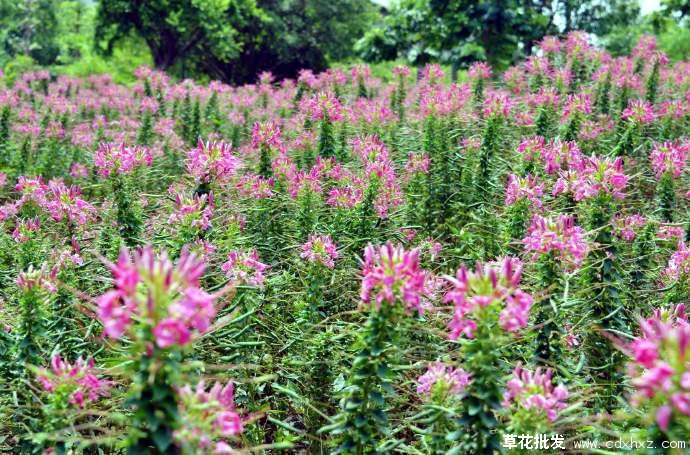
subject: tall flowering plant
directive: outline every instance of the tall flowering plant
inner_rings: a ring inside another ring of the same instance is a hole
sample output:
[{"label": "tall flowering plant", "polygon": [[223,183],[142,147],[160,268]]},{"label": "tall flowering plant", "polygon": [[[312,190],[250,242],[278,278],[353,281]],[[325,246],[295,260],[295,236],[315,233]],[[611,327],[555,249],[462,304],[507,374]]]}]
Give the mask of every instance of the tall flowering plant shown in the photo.
[{"label": "tall flowering plant", "polygon": [[428,426],[427,430],[423,433],[422,440],[423,447],[431,453],[446,453],[453,445],[453,441],[449,440],[448,435],[453,433],[455,426],[454,421],[458,416],[458,412],[461,407],[466,388],[472,381],[471,375],[460,368],[445,364],[440,361],[429,365],[426,372],[417,379],[416,391],[424,405],[422,411],[413,418]]},{"label": "tall flowering plant", "polygon": [[164,453],[174,447],[173,433],[179,426],[174,387],[179,384],[178,369],[186,346],[190,345],[195,337],[207,332],[216,313],[215,301],[220,294],[211,295],[201,288],[200,280],[205,270],[205,264],[190,252],[183,251],[175,265],[165,253],[156,254],[151,247],[144,247],[131,254],[127,250],[122,251],[116,263],[110,265],[115,287],[96,299],[98,317],[104,328],[104,335],[114,339],[128,339],[134,362],[134,380],[131,388],[129,403],[135,408],[134,423],[136,430],[130,437],[129,445],[132,450],[153,447]]},{"label": "tall flowering plant", "polygon": [[392,391],[391,350],[396,334],[397,326],[405,314],[414,312],[421,314],[424,308],[423,303],[427,293],[426,285],[428,274],[420,265],[419,250],[406,251],[403,247],[389,243],[378,247],[371,245],[366,247],[362,270],[361,302],[369,307],[369,318],[360,331],[357,344],[358,351],[351,368],[346,395],[341,399],[341,411],[335,419],[335,423],[321,429],[341,436],[338,451],[345,453],[362,453],[377,448],[386,429],[385,394]]},{"label": "tall flowering plant", "polygon": [[234,399],[234,386],[231,381],[224,385],[217,382],[207,391],[205,381],[201,380],[193,389],[189,384],[178,389],[179,410],[181,425],[174,433],[174,438],[184,453],[195,453],[200,450],[204,453],[225,454],[237,453],[233,446],[244,430],[247,418],[241,414],[235,406]]},{"label": "tall flowering plant", "polygon": [[120,233],[128,247],[136,246],[140,241],[140,236],[143,223],[141,209],[138,201],[132,198],[133,190],[133,183],[130,177],[135,170],[142,166],[150,166],[153,158],[151,152],[148,148],[136,146],[130,147],[122,143],[118,145],[114,144],[103,143],[98,146],[94,159],[94,164],[100,177],[108,178],[112,189],[117,211],[117,222]]},{"label": "tall flowering plant", "polygon": [[676,203],[675,186],[675,181],[683,174],[686,163],[688,153],[690,150],[690,143],[677,144],[668,141],[661,144],[655,144],[650,156],[652,168],[658,180],[657,187],[657,196],[661,213],[662,220],[668,222],[673,222]]},{"label": "tall flowering plant", "polygon": [[464,266],[457,271],[456,277],[447,277],[451,286],[443,300],[454,305],[454,316],[449,325],[451,340],[461,339],[461,351],[472,380],[466,391],[467,395],[463,401],[463,408],[459,422],[465,431],[455,433],[464,449],[474,451],[497,450],[500,446],[497,433],[498,422],[495,415],[500,406],[501,396],[500,372],[503,368],[501,361],[501,347],[506,345],[510,335],[527,326],[533,297],[520,288],[523,265],[518,258],[506,257],[496,262],[483,265],[477,264],[475,271],[471,272]]},{"label": "tall flowering plant", "polygon": [[513,377],[508,381],[502,404],[505,409],[510,411],[510,422],[507,427],[507,431],[518,434],[549,433],[553,428],[553,422],[557,420],[559,413],[567,407],[568,390],[562,383],[554,386],[552,381],[553,370],[549,368],[545,369],[538,368],[534,371],[527,370],[522,364],[518,364],[513,371]]},{"label": "tall flowering plant", "polygon": [[630,399],[632,405],[646,412],[648,422],[656,425],[650,430],[650,437],[659,440],[679,440],[690,430],[690,370],[688,360],[690,341],[690,329],[684,305],[679,305],[661,310],[655,310],[650,318],[639,320],[641,332],[634,340],[621,348],[631,357],[628,366],[628,375],[635,390]]},{"label": "tall flowering plant", "polygon": [[557,297],[563,290],[561,279],[563,272],[573,270],[581,266],[587,254],[589,247],[582,228],[575,225],[573,216],[561,215],[556,219],[546,218],[539,216],[534,217],[523,243],[526,251],[532,253],[532,260],[536,262],[537,268],[537,288],[548,290],[538,305],[536,324],[541,327],[537,335],[535,351],[537,359],[541,362],[559,361],[562,354],[562,347],[560,341],[563,335],[561,322],[564,316],[559,313],[559,303]]}]

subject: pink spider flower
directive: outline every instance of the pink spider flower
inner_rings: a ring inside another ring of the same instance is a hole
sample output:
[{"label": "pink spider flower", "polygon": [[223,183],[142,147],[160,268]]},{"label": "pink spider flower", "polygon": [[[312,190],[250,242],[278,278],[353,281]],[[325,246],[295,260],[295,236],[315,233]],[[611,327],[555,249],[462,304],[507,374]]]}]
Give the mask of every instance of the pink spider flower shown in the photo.
[{"label": "pink spider flower", "polygon": [[565,172],[561,172],[552,192],[554,196],[570,192],[576,202],[596,197],[602,194],[608,194],[621,200],[626,196],[623,191],[628,184],[629,178],[623,171],[623,157],[618,157],[613,160],[609,158],[592,156],[584,160],[582,164]]},{"label": "pink spider flower", "polygon": [[634,240],[637,235],[637,230],[647,224],[647,220],[643,215],[638,214],[627,216],[615,216],[612,222],[613,233],[624,240],[629,241]]},{"label": "pink spider flower", "polygon": [[231,251],[228,255],[228,261],[222,264],[221,269],[225,272],[227,277],[235,284],[245,284],[251,286],[262,287],[266,278],[263,273],[269,266],[259,261],[258,252],[254,248],[251,252],[236,251]]},{"label": "pink spider flower", "polygon": [[343,119],[343,108],[338,98],[329,92],[321,92],[314,95],[313,97],[304,99],[301,105],[301,109],[305,112],[315,121],[327,119],[331,121],[339,121]]},{"label": "pink spider flower", "polygon": [[592,113],[592,104],[591,95],[584,93],[580,93],[578,94],[568,95],[566,100],[562,115],[562,121],[566,121],[574,114],[586,115]]},{"label": "pink spider flower", "polygon": [[417,173],[428,174],[429,170],[430,162],[429,156],[425,153],[417,153],[409,152],[407,161],[405,165],[405,174],[409,177]]},{"label": "pink spider flower", "polygon": [[489,91],[484,102],[483,113],[485,117],[506,117],[510,114],[513,104],[512,99],[508,93],[497,91]]},{"label": "pink spider flower", "polygon": [[314,263],[318,263],[328,268],[333,268],[335,265],[335,261],[339,256],[337,249],[330,236],[328,235],[309,235],[308,241],[302,245],[300,257]]},{"label": "pink spider flower", "polygon": [[48,183],[47,201],[45,207],[55,221],[60,221],[66,218],[72,223],[79,226],[85,225],[96,217],[96,208],[81,197],[81,189],[76,186],[67,187],[62,181],[54,179]]},{"label": "pink spider flower", "polygon": [[264,178],[258,175],[252,174],[248,174],[243,176],[242,176],[236,186],[237,190],[242,196],[249,197],[256,199],[263,199],[272,197],[274,194],[273,188],[275,184],[275,178]]},{"label": "pink spider flower", "polygon": [[283,146],[282,133],[280,128],[275,121],[269,121],[265,122],[256,122],[253,127],[252,132],[252,147],[257,149],[262,146],[266,146],[272,148],[281,149]]},{"label": "pink spider flower", "polygon": [[233,154],[231,145],[221,141],[220,142],[210,141],[205,142],[200,139],[196,148],[188,152],[187,157],[187,171],[194,177],[196,182],[204,182],[209,183],[213,182],[222,183],[227,183],[238,171],[241,166],[240,159]]},{"label": "pink spider flower", "polygon": [[506,188],[505,204],[508,206],[513,204],[520,200],[527,200],[535,207],[539,209],[542,205],[541,197],[543,196],[544,185],[539,183],[536,177],[528,175],[525,177],[521,177],[509,173]]},{"label": "pink spider flower", "polygon": [[670,173],[673,178],[677,178],[681,176],[687,161],[688,153],[690,150],[690,143],[677,144],[672,142],[667,141],[661,144],[655,143],[650,156],[650,160],[655,173],[658,179],[665,173]]},{"label": "pink spider flower", "polygon": [[502,405],[507,408],[512,406],[546,416],[551,423],[556,420],[560,411],[567,408],[568,390],[562,383],[554,387],[552,382],[553,370],[549,368],[544,370],[540,367],[533,372],[526,369],[519,363],[513,371],[513,378],[508,381]]},{"label": "pink spider flower", "polygon": [[213,210],[214,206],[213,199],[213,191],[207,194],[201,195],[196,194],[191,197],[187,196],[184,192],[177,192],[171,189],[170,191],[174,197],[174,212],[168,217],[168,222],[172,224],[188,226],[193,228],[197,228],[205,231],[211,227],[211,219],[213,216]]},{"label": "pink spider flower", "polygon": [[112,338],[120,338],[126,334],[135,339],[147,331],[134,329],[140,326],[150,329],[154,340],[159,348],[164,349],[174,346],[186,346],[191,340],[195,329],[200,335],[207,330],[216,312],[214,302],[224,291],[211,295],[200,288],[200,279],[205,269],[205,264],[185,248],[174,265],[165,252],[156,255],[150,246],[139,249],[132,255],[123,248],[116,264],[109,264],[114,280],[114,288],[97,298],[97,315],[104,326],[104,334]]},{"label": "pink spider flower", "polygon": [[657,424],[662,431],[667,431],[672,422],[687,422],[690,415],[690,370],[687,360],[688,349],[690,345],[690,326],[684,311],[684,305],[679,305],[663,310],[655,310],[651,317],[639,321],[641,332],[639,336],[622,349],[632,358],[628,365],[628,375],[631,379],[631,383],[636,389],[630,399],[632,405],[636,407],[644,406],[652,410]]},{"label": "pink spider flower", "polygon": [[628,102],[628,106],[622,111],[622,118],[626,119],[637,124],[648,124],[654,122],[656,116],[654,112],[653,107],[648,101],[637,99],[633,99]]},{"label": "pink spider flower", "polygon": [[45,391],[55,396],[60,395],[65,395],[69,396],[68,402],[83,409],[87,403],[96,401],[101,397],[105,397],[109,395],[108,389],[113,385],[111,381],[100,379],[93,358],[88,358],[85,362],[80,356],[73,365],[61,358],[60,354],[56,354],[52,357],[50,369],[42,368],[37,372],[37,378]]},{"label": "pink spider flower", "polygon": [[40,218],[30,218],[32,219],[22,220],[18,221],[13,232],[12,233],[12,237],[19,243],[24,243],[28,241],[32,236],[32,232],[37,232],[40,228]]},{"label": "pink spider flower", "polygon": [[417,310],[420,315],[424,311],[422,299],[426,294],[426,281],[429,273],[420,267],[419,248],[407,251],[400,245],[394,246],[389,242],[384,245],[376,247],[370,244],[365,249],[364,260],[362,266],[362,275],[361,300],[365,303],[374,303],[378,310],[383,302],[393,305],[398,302],[403,303],[407,311]]},{"label": "pink spider flower", "polygon": [[417,379],[417,394],[422,395],[437,396],[443,399],[450,396],[457,396],[462,394],[471,381],[471,374],[467,373],[461,368],[454,368],[441,362],[436,362],[429,365],[427,371]]},{"label": "pink spider flower", "polygon": [[565,267],[577,267],[581,265],[588,251],[588,246],[583,229],[574,223],[574,217],[560,214],[557,219],[538,216],[533,217],[527,236],[523,241],[526,251],[533,251],[533,260],[552,251],[556,252],[558,259]]},{"label": "pink spider flower", "polygon": [[449,324],[450,333],[449,338],[455,340],[462,335],[472,339],[479,323],[491,324],[493,322],[481,320],[490,314],[483,310],[492,305],[502,306],[498,323],[503,329],[509,332],[514,332],[526,326],[533,301],[533,297],[523,291],[519,287],[523,265],[519,259],[514,257],[506,257],[499,261],[482,265],[478,263],[474,272],[470,272],[464,265],[457,271],[456,277],[445,277],[452,285],[442,300],[447,303],[453,303],[455,307],[453,319]]},{"label": "pink spider flower", "polygon": [[205,383],[202,379],[194,388],[186,385],[178,390],[179,414],[183,423],[173,436],[176,441],[184,447],[193,450],[202,450],[206,453],[236,453],[229,444],[230,440],[237,437],[243,432],[247,418],[241,415],[234,403],[234,384],[229,381],[226,385],[216,382],[207,392]]},{"label": "pink spider flower", "polygon": [[523,139],[518,146],[517,151],[526,161],[530,161],[535,158],[542,156],[545,148],[545,139],[541,136],[533,136],[528,138]]},{"label": "pink spider flower", "polygon": [[481,62],[476,62],[471,65],[468,70],[468,76],[472,79],[482,79],[487,80],[491,78],[492,72],[491,66],[487,62],[479,61]]},{"label": "pink spider flower", "polygon": [[686,243],[680,240],[676,251],[671,256],[667,266],[661,273],[661,282],[663,286],[668,286],[676,282],[682,281],[685,282],[690,278],[690,249]]},{"label": "pink spider flower", "polygon": [[132,172],[135,167],[144,166],[151,166],[153,158],[151,150],[145,147],[137,146],[127,146],[123,143],[118,144],[104,143],[100,143],[94,157],[94,165],[99,175],[103,177],[107,177],[114,174],[128,174]]}]

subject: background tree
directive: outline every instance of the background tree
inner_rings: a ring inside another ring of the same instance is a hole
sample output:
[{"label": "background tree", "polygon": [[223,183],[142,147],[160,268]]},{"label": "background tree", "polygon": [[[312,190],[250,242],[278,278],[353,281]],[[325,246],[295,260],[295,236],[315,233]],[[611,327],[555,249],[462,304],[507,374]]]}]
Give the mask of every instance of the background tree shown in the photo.
[{"label": "background tree", "polygon": [[41,65],[48,65],[55,62],[59,52],[56,42],[57,30],[57,22],[55,8],[56,2],[49,0],[0,0],[0,64],[18,56],[28,56]]},{"label": "background tree", "polygon": [[102,44],[102,50],[107,54],[120,39],[135,34],[142,37],[151,50],[155,67],[183,76],[205,74],[228,82],[241,83],[251,81],[262,71],[270,71],[280,77],[295,76],[299,69],[307,67],[317,70],[324,70],[330,61],[341,60],[352,55],[352,45],[368,26],[375,9],[368,0],[344,0],[335,2],[326,0],[168,0],[157,2],[142,2],[138,0],[108,0],[99,3],[96,37]]}]

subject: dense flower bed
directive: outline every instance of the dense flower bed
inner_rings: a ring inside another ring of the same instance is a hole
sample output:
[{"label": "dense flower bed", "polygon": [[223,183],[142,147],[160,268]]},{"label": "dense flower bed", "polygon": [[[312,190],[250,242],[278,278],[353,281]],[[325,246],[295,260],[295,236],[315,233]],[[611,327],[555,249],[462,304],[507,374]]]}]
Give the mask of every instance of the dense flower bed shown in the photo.
[{"label": "dense flower bed", "polygon": [[685,311],[690,285],[689,185],[685,168],[690,150],[690,62],[671,63],[646,36],[629,56],[615,58],[589,44],[585,34],[574,32],[562,40],[547,36],[534,56],[499,75],[483,62],[470,67],[467,81],[449,84],[438,66],[428,65],[414,81],[409,68],[397,67],[386,81],[372,78],[366,66],[315,74],[305,69],[297,80],[277,81],[263,73],[257,84],[239,87],[171,80],[164,74],[142,67],[132,88],[114,84],[106,74],[82,80],[35,71],[7,86],[0,76],[0,447],[12,452],[54,453],[100,449],[108,453],[236,453],[240,451],[309,453],[488,453],[514,447],[517,435],[543,435],[568,447],[577,439],[664,441],[683,440],[690,430],[690,327]]}]

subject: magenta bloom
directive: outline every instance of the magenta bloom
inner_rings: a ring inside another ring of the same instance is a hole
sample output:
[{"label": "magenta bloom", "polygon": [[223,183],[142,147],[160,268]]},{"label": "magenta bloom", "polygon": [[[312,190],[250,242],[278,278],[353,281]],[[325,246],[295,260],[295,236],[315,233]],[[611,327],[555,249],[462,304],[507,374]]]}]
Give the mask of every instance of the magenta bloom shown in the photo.
[{"label": "magenta bloom", "polygon": [[153,333],[156,343],[159,347],[164,349],[174,345],[185,346],[191,339],[190,333],[186,325],[181,321],[177,319],[165,319],[156,325],[153,329]]},{"label": "magenta bloom", "polygon": [[630,178],[623,171],[623,161],[621,157],[614,159],[592,156],[575,165],[570,165],[568,170],[559,172],[559,177],[552,192],[554,196],[570,192],[576,202],[606,194],[622,200],[626,196],[623,191],[626,187]]},{"label": "magenta bloom", "polygon": [[207,331],[216,313],[214,302],[223,292],[211,295],[200,289],[200,280],[205,268],[203,262],[185,248],[181,254],[177,264],[173,264],[164,252],[157,256],[149,246],[136,251],[133,256],[123,249],[116,264],[109,264],[113,275],[115,288],[96,298],[98,316],[104,327],[104,334],[112,338],[120,338],[126,335],[133,337],[140,336],[141,331],[130,329],[141,325],[150,328],[153,338],[159,348],[164,349],[174,346],[184,346],[190,343],[194,329],[199,333]]},{"label": "magenta bloom", "polygon": [[209,182],[225,183],[236,174],[241,165],[240,160],[233,154],[231,145],[222,141],[218,142],[212,141],[203,142],[200,138],[196,148],[188,152],[187,159],[187,171],[194,177],[197,182]]},{"label": "magenta bloom", "polygon": [[230,439],[238,436],[243,432],[246,419],[237,410],[234,403],[234,387],[232,382],[223,385],[217,381],[207,392],[205,388],[205,383],[202,379],[193,390],[188,384],[178,390],[180,418],[183,424],[174,433],[174,439],[183,446],[195,449],[204,448],[210,453],[235,453],[228,443]]},{"label": "magenta bloom", "polygon": [[650,318],[640,321],[641,334],[630,343],[625,350],[631,358],[628,368],[628,374],[636,391],[631,397],[631,404],[636,407],[644,405],[651,410],[661,431],[667,431],[671,421],[690,418],[690,370],[687,361],[687,355],[690,344],[690,325],[684,310],[684,305],[676,305],[664,310],[655,310]]},{"label": "magenta bloom", "polygon": [[538,367],[534,373],[524,368],[519,363],[514,370],[514,377],[508,381],[503,403],[504,408],[513,405],[526,410],[532,410],[538,414],[544,413],[550,422],[555,421],[559,411],[567,407],[566,401],[569,395],[567,388],[562,383],[554,387],[552,383],[553,370],[549,368],[544,371]]},{"label": "magenta bloom", "polygon": [[417,393],[420,394],[431,395],[435,392],[441,392],[444,396],[448,393],[455,395],[460,395],[470,383],[472,376],[461,368],[454,368],[451,366],[438,362],[429,365],[427,370],[423,375],[418,378]]},{"label": "magenta bloom", "polygon": [[220,267],[231,281],[236,284],[245,284],[251,286],[255,286],[262,287],[265,279],[264,272],[269,266],[259,261],[258,253],[255,249],[250,252],[237,251],[231,251],[228,256],[228,260]]},{"label": "magenta bloom", "polygon": [[525,177],[520,177],[509,173],[506,188],[505,205],[511,205],[520,200],[528,200],[534,207],[539,208],[542,206],[541,198],[543,194],[544,186],[543,184],[539,184],[537,178],[529,175]]},{"label": "magenta bloom", "polygon": [[46,392],[57,395],[64,394],[69,395],[69,403],[83,409],[88,402],[92,402],[109,395],[108,390],[113,382],[100,379],[92,357],[84,361],[80,356],[73,365],[62,359],[59,353],[52,357],[50,370],[46,369],[40,369],[37,378]]},{"label": "magenta bloom", "polygon": [[679,241],[677,249],[671,256],[667,266],[661,273],[661,281],[664,286],[668,286],[679,281],[687,281],[690,276],[690,250],[684,241]]},{"label": "magenta bloom", "polygon": [[329,268],[333,268],[335,264],[334,260],[338,258],[339,254],[329,235],[310,235],[308,241],[302,245],[302,251],[299,257],[307,259],[313,263],[318,263]]},{"label": "magenta bloom", "polygon": [[686,164],[688,152],[690,151],[690,143],[676,144],[668,141],[661,144],[656,143],[650,155],[650,159],[652,167],[658,179],[665,173],[670,173],[672,177],[677,178],[681,176],[684,170]]},{"label": "magenta bloom", "polygon": [[648,124],[654,122],[656,117],[651,104],[647,101],[637,99],[629,100],[628,107],[622,111],[622,117],[638,124]]},{"label": "magenta bloom", "polygon": [[365,303],[372,303],[372,298],[377,308],[384,302],[393,305],[397,302],[403,303],[408,311],[414,309],[421,314],[424,308],[422,301],[427,292],[426,288],[427,272],[419,266],[419,248],[407,251],[400,245],[394,246],[389,242],[382,246],[376,247],[369,245],[365,249],[364,261],[362,267],[362,277],[361,300]]},{"label": "magenta bloom", "polygon": [[533,258],[555,251],[560,262],[567,267],[577,267],[581,265],[588,251],[588,245],[582,228],[574,225],[574,216],[561,215],[555,220],[537,215],[533,218],[526,237],[523,241],[526,250],[534,252]]},{"label": "magenta bloom", "polygon": [[136,166],[151,166],[153,159],[152,152],[147,148],[139,146],[126,146],[124,142],[119,144],[103,143],[99,145],[94,157],[94,164],[99,175],[103,177],[107,177],[114,174],[130,174]]},{"label": "magenta bloom", "polygon": [[[452,302],[455,306],[454,316],[449,325],[451,339],[456,339],[463,335],[469,338],[473,338],[479,322],[489,324],[496,322],[505,330],[509,332],[514,332],[526,326],[533,301],[533,297],[520,289],[521,274],[523,265],[518,258],[506,257],[500,261],[483,266],[478,263],[474,272],[469,272],[465,266],[458,270],[455,278],[451,277],[446,277],[452,286],[443,299],[447,303]],[[504,305],[497,321],[487,321],[482,320],[488,313],[482,310],[491,305]]]},{"label": "magenta bloom", "polygon": [[470,67],[468,71],[468,76],[472,79],[490,79],[492,74],[492,70],[490,65],[485,62],[474,62]]}]

